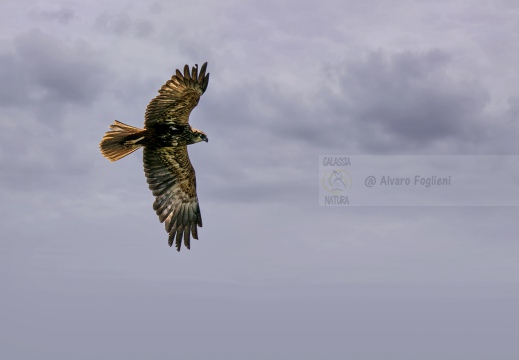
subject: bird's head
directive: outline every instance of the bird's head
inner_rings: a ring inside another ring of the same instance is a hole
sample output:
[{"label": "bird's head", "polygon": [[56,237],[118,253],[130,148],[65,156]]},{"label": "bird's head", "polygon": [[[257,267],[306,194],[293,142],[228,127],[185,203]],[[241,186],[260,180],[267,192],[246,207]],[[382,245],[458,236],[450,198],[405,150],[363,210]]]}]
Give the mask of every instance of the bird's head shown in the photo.
[{"label": "bird's head", "polygon": [[193,138],[193,142],[195,143],[203,141],[208,142],[208,138],[205,133],[197,129],[194,129],[193,127],[192,132]]}]

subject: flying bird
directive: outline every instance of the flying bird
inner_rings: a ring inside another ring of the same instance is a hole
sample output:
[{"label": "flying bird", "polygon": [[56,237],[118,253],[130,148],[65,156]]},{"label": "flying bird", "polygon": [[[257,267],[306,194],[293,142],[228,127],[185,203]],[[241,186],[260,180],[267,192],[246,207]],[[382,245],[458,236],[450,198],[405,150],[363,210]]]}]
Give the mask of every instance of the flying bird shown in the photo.
[{"label": "flying bird", "polygon": [[165,222],[165,228],[169,235],[168,243],[170,247],[175,242],[176,250],[180,251],[182,239],[186,248],[190,249],[190,238],[198,239],[197,227],[202,227],[202,219],[196,189],[195,171],[188,156],[187,145],[209,140],[205,133],[190,126],[189,121],[190,114],[207,88],[210,74],[206,72],[207,62],[202,65],[199,72],[197,64],[190,70],[186,64],[183,73],[178,70],[161,88],[158,95],[147,106],[145,116],[144,129],[131,126],[116,120],[105,134],[99,146],[103,156],[112,162],[116,161],[143,147],[144,172],[150,189],[155,197],[153,207],[161,223]]}]

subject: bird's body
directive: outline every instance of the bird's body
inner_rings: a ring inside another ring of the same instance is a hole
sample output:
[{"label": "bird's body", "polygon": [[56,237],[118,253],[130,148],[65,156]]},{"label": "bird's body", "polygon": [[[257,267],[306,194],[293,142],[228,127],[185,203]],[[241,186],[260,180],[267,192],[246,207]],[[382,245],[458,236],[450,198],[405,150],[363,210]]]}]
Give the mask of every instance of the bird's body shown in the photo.
[{"label": "bird's body", "polygon": [[185,247],[190,248],[190,236],[198,240],[197,226],[202,227],[202,220],[196,192],[196,183],[195,172],[188,156],[187,146],[202,141],[208,142],[207,136],[201,131],[193,128],[188,124],[190,112],[198,103],[200,97],[206,90],[210,74],[205,74],[207,63],[205,63],[198,74],[198,66],[193,67],[191,73],[188,66],[184,66],[184,75],[178,70],[159,91],[159,95],[152,100],[146,110],[144,130],[116,121],[110,127],[100,144],[101,153],[110,161],[116,161],[143,147],[143,159],[145,173],[149,187],[156,198],[153,207],[161,222],[165,222],[166,230],[169,234],[169,246],[175,242],[178,252],[184,239]]},{"label": "bird's body", "polygon": [[188,125],[183,125],[157,124],[152,127],[130,135],[125,138],[125,143],[127,146],[138,145],[152,148],[171,147],[190,145],[202,141],[206,141],[202,138],[200,138],[200,133],[198,130],[194,129]]}]

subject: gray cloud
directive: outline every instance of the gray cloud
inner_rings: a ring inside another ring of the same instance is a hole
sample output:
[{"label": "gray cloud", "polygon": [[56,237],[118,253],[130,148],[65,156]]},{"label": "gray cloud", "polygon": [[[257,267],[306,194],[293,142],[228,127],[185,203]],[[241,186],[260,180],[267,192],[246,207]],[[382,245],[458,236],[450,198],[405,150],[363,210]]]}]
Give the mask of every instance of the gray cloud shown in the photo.
[{"label": "gray cloud", "polygon": [[26,110],[30,108],[34,109],[36,115],[46,117],[45,122],[54,123],[58,120],[60,113],[68,105],[88,106],[100,93],[105,85],[106,70],[102,67],[96,54],[85,41],[77,41],[71,46],[54,37],[36,30],[18,36],[13,41],[14,52],[0,54],[0,60],[2,67],[0,74],[0,105],[11,108],[20,107]]},{"label": "gray cloud", "polygon": [[71,8],[61,7],[58,9],[35,9],[30,11],[29,14],[33,19],[38,20],[57,22],[61,24],[69,24],[76,16],[75,12]]},{"label": "gray cloud", "polygon": [[[494,114],[487,109],[491,100],[488,90],[474,78],[456,78],[451,75],[453,65],[448,54],[437,49],[424,52],[369,53],[365,56],[326,67],[321,77],[312,74],[305,77],[316,84],[317,90],[302,97],[300,93],[286,93],[264,80],[252,90],[238,89],[236,98],[243,97],[245,92],[252,101],[242,101],[243,106],[250,106],[249,112],[253,114],[252,120],[262,129],[271,133],[277,142],[285,142],[289,139],[302,142],[308,146],[342,148],[347,152],[365,153],[428,152],[477,153],[482,150],[492,153],[500,153],[505,148],[514,153],[515,143],[502,128],[508,115],[500,122],[489,121]],[[493,141],[497,135],[506,139],[505,144]],[[251,108],[264,110],[257,117]],[[516,134],[518,129],[510,129]]]},{"label": "gray cloud", "polygon": [[120,13],[122,14],[114,15],[104,14],[100,16],[96,19],[96,25],[103,31],[107,31],[107,30],[116,34],[122,34],[126,32],[130,29],[131,25],[129,16],[124,13]]},{"label": "gray cloud", "polygon": [[17,61],[23,64],[25,72],[28,76],[26,86],[28,91],[35,84],[41,91],[27,95],[37,98],[43,98],[43,101],[57,101],[88,105],[95,99],[103,85],[103,80],[104,71],[98,62],[95,53],[85,41],[79,41],[71,46],[66,45],[55,38],[35,30],[16,38],[15,45],[18,57]]},{"label": "gray cloud", "polygon": [[475,81],[457,81],[450,78],[445,68],[449,60],[448,54],[435,50],[425,53],[398,53],[385,60],[383,54],[370,54],[364,62],[347,66],[340,84],[342,92],[350,106],[344,109],[359,127],[358,135],[363,134],[364,147],[369,151],[386,151],[396,147],[399,151],[426,148],[432,143],[466,137],[469,128],[479,126],[478,121],[489,101],[489,97],[485,90]]},{"label": "gray cloud", "polygon": [[3,54],[0,59],[3,66],[0,72],[0,103],[6,111],[4,121],[9,124],[0,135],[0,148],[4,155],[0,160],[1,175],[0,182],[11,189],[35,190],[39,187],[61,189],[68,183],[67,176],[84,175],[90,167],[77,150],[80,138],[65,140],[66,130],[62,127],[73,113],[85,113],[106,87],[106,70],[101,66],[98,56],[85,41],[78,41],[70,45],[54,37],[36,30],[32,30],[13,39],[13,52]]},{"label": "gray cloud", "polygon": [[0,85],[0,105],[5,106],[19,106],[26,102],[26,81],[27,74],[22,70],[22,66],[17,60],[15,56],[4,54],[0,55]]},{"label": "gray cloud", "polygon": [[152,35],[154,31],[154,27],[153,22],[145,19],[133,19],[126,13],[112,14],[104,13],[95,19],[95,28],[99,31],[112,33],[116,35],[121,35],[130,34],[139,37],[148,37]]}]

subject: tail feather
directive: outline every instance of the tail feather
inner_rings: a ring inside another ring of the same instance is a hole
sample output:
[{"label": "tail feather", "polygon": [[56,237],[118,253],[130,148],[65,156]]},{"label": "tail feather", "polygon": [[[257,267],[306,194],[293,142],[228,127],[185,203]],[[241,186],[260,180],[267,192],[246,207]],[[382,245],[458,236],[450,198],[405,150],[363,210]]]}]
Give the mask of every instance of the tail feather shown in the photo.
[{"label": "tail feather", "polygon": [[132,153],[140,148],[143,145],[137,142],[142,139],[137,134],[142,133],[143,137],[146,130],[131,126],[115,120],[115,121],[110,127],[110,131],[106,132],[99,146],[101,152],[103,156],[112,162],[116,161]]}]

